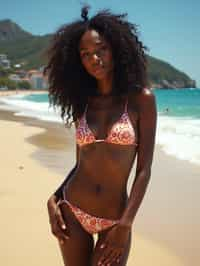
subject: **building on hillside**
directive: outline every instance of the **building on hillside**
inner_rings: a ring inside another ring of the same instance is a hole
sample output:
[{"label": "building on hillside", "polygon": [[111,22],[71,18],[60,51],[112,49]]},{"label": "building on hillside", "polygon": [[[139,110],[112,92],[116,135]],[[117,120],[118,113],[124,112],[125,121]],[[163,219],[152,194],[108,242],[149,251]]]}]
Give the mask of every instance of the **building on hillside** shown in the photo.
[{"label": "building on hillside", "polygon": [[37,72],[39,73],[35,73],[31,75],[30,80],[29,78],[32,88],[37,89],[47,89],[47,83],[42,74],[43,73]]},{"label": "building on hillside", "polygon": [[0,66],[6,69],[9,69],[10,67],[10,60],[7,59],[7,55],[5,54],[0,54]]},{"label": "building on hillside", "polygon": [[27,71],[26,76],[22,79],[27,81],[32,85],[30,86],[34,89],[47,89],[47,81],[43,75],[42,72],[35,69],[34,69]]},{"label": "building on hillside", "polygon": [[15,72],[18,76],[19,75],[20,78],[22,79],[26,77],[27,75],[26,71],[21,69],[17,69],[19,70],[15,70]]},{"label": "building on hillside", "polygon": [[10,80],[17,82],[21,81],[21,79],[19,75],[17,74],[11,74],[8,76]]},{"label": "building on hillside", "polygon": [[26,73],[26,78],[29,78],[30,79],[33,74],[37,74],[38,72],[38,70],[34,69],[30,70],[29,69]]}]

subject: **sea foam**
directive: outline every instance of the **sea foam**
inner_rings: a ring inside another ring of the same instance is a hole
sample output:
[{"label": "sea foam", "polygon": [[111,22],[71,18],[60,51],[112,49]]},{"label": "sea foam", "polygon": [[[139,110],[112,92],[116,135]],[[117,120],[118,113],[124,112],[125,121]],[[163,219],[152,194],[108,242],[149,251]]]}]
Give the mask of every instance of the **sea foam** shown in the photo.
[{"label": "sea foam", "polygon": [[[188,161],[195,164],[200,165],[200,119],[192,117],[186,116],[172,116],[164,115],[163,112],[158,112],[157,128],[156,137],[156,143],[161,145],[164,152],[168,154],[176,157],[179,159]],[[0,108],[11,110],[15,111],[15,116],[24,116],[33,117],[42,120],[53,122],[63,123],[63,122],[60,116],[60,109],[58,108],[49,107],[49,102],[38,102],[31,100],[27,100],[27,96],[21,95],[16,95],[14,96],[0,97],[0,103],[3,103],[7,105],[0,105]]]}]

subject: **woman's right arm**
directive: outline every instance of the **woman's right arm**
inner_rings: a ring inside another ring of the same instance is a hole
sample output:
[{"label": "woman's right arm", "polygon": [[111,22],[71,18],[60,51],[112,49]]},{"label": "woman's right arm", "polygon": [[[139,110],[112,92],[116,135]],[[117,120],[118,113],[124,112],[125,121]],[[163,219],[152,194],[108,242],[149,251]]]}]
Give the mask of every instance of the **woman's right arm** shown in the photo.
[{"label": "woman's right arm", "polygon": [[66,182],[70,179],[76,168],[78,164],[79,160],[79,148],[77,144],[76,147],[76,164],[74,168],[73,168],[65,179],[59,187],[55,192],[48,200],[47,205],[49,217],[49,221],[51,226],[51,230],[55,237],[57,237],[61,242],[68,238],[67,227],[63,218],[62,215],[61,211],[58,204],[60,197],[61,199],[62,193],[62,189]]}]

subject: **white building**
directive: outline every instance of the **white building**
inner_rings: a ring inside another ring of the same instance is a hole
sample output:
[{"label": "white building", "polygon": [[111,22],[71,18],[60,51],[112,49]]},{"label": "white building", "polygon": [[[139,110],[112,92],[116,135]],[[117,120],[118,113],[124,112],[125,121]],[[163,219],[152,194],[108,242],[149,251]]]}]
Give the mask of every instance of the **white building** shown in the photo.
[{"label": "white building", "polygon": [[32,88],[37,89],[46,89],[47,87],[47,83],[42,74],[43,73],[37,72],[39,73],[33,73],[30,78],[31,79],[29,79],[32,86]]},{"label": "white building", "polygon": [[8,68],[6,69],[10,68],[10,60],[7,59],[7,55],[5,54],[0,54],[0,66],[4,67],[2,68]]},{"label": "white building", "polygon": [[17,74],[10,74],[9,77],[9,79],[14,81],[17,82],[21,81],[21,79],[19,75]]}]

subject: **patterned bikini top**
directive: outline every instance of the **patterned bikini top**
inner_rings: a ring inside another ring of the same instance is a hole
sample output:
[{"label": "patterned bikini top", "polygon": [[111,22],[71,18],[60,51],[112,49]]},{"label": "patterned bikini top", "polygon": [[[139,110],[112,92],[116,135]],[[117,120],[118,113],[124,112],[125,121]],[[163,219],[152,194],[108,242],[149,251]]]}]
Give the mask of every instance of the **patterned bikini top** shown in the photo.
[{"label": "patterned bikini top", "polygon": [[79,146],[83,146],[89,144],[91,144],[97,142],[103,142],[122,145],[138,145],[135,141],[135,132],[130,120],[127,110],[127,105],[128,101],[126,101],[124,111],[119,120],[114,123],[106,138],[104,139],[96,139],[96,138],[91,130],[88,125],[86,118],[86,113],[88,105],[87,103],[87,105],[84,113],[80,120],[78,120],[78,125],[76,131],[76,141]]}]

